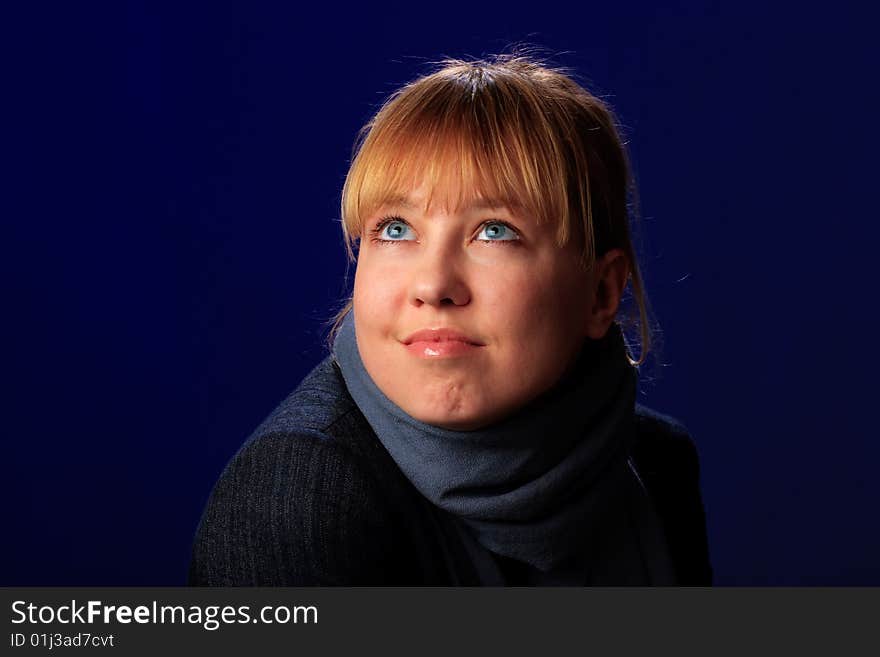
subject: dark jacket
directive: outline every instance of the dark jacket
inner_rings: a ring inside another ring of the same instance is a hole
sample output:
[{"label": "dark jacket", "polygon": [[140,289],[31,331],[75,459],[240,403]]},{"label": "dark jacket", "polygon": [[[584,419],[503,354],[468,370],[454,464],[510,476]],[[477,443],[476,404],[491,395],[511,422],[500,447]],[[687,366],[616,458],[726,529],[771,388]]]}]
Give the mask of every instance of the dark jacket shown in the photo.
[{"label": "dark jacket", "polygon": [[[424,498],[397,467],[349,395],[337,365],[327,356],[255,431],[225,468],[211,495],[196,534],[189,576],[190,585],[227,586],[391,585],[485,585],[485,567],[498,568],[505,584],[535,584],[525,565],[496,557],[468,538],[462,523]],[[660,517],[679,585],[710,585],[712,580],[696,449],[686,430],[673,419],[636,404],[637,437],[631,457]]]}]

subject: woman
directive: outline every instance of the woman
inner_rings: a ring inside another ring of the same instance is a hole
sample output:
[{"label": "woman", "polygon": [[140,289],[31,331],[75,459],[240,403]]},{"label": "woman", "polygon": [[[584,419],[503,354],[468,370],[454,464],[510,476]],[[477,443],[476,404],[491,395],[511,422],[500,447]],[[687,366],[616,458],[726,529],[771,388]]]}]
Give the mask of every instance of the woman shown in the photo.
[{"label": "woman", "polygon": [[[358,261],[352,297],[338,315],[331,333],[332,351],[246,442],[217,482],[197,532],[189,582],[201,585],[662,585],[711,583],[696,450],[680,423],[636,404],[637,370],[651,345],[645,296],[630,236],[628,202],[632,181],[625,151],[609,108],[562,72],[520,55],[483,61],[446,60],[438,70],[396,91],[364,129],[342,192],[342,224],[350,257]],[[631,358],[617,314],[628,281],[637,304],[642,345],[639,360]]]}]

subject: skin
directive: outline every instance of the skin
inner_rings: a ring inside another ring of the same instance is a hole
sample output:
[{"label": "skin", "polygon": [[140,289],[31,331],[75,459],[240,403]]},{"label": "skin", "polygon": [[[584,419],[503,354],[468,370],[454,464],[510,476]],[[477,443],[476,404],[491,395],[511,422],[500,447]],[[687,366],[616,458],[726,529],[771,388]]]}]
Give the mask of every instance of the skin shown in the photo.
[{"label": "skin", "polygon": [[[614,318],[628,275],[628,262],[622,250],[612,249],[598,259],[593,272],[585,272],[577,265],[577,248],[570,244],[561,250],[554,241],[554,228],[500,207],[479,209],[463,207],[458,213],[424,207],[421,187],[410,193],[411,206],[383,207],[367,218],[360,243],[354,286],[354,318],[359,352],[369,374],[385,395],[413,418],[438,427],[462,431],[473,430],[498,422],[552,387],[563,375],[587,336],[596,340],[604,336]],[[402,341],[418,329],[452,326],[485,344],[462,358],[424,359],[411,354]],[[390,214],[401,218],[383,227],[378,236],[394,243],[375,242],[369,230]],[[484,221],[505,221],[511,228]]]}]

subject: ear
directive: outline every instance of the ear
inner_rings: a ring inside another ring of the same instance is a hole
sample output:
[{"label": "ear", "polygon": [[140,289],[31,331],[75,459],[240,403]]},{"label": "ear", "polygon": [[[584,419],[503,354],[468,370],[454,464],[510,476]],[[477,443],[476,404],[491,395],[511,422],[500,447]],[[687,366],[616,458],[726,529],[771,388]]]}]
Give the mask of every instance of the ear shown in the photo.
[{"label": "ear", "polygon": [[593,303],[587,318],[587,336],[593,339],[601,339],[606,333],[616,315],[629,274],[629,262],[622,249],[612,249],[596,260],[593,277]]}]

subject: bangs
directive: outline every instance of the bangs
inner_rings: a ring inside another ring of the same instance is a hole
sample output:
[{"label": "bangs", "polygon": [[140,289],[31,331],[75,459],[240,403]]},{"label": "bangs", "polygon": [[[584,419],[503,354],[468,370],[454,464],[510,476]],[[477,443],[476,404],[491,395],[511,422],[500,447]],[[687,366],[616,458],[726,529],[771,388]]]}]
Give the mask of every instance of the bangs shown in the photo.
[{"label": "bangs", "polygon": [[366,136],[357,151],[343,190],[342,219],[348,247],[362,235],[365,222],[384,205],[400,205],[418,188],[424,184],[424,213],[436,208],[453,213],[474,201],[504,207],[541,225],[556,225],[556,243],[562,248],[572,236],[568,188],[572,162],[566,160],[562,139],[546,115],[548,108],[524,101],[522,95],[506,94],[497,83],[474,89],[453,78],[436,80],[422,88],[406,87],[391,98],[364,130]]}]

